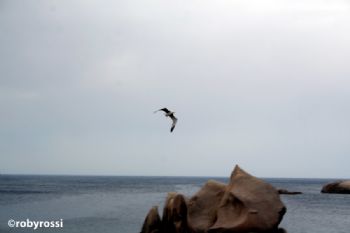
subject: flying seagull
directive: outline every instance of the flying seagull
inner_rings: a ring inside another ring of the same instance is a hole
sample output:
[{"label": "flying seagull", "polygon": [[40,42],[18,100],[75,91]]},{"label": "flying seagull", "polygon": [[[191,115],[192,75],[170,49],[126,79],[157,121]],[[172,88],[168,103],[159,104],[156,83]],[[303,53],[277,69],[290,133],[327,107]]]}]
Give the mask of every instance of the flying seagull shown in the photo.
[{"label": "flying seagull", "polygon": [[177,122],[177,118],[174,115],[175,112],[170,111],[166,108],[161,108],[163,109],[160,109],[154,112],[155,113],[159,111],[164,111],[166,117],[170,117],[172,120],[172,125],[170,131],[170,132],[174,132],[173,131]]}]

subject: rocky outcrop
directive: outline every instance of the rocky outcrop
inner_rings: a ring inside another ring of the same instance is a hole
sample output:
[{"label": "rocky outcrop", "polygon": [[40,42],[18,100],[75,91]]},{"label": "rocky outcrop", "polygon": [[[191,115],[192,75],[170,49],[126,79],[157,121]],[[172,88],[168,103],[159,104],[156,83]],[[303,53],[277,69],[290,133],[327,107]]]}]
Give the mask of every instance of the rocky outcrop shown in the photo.
[{"label": "rocky outcrop", "polygon": [[229,185],[226,188],[225,193],[220,202],[216,217],[217,219],[214,225],[210,227],[209,232],[260,232],[275,231],[283,216],[286,211],[285,207],[281,201],[277,190],[271,185],[258,178],[252,176],[236,166],[231,176]]},{"label": "rocky outcrop", "polygon": [[162,232],[167,233],[190,233],[192,232],[191,228],[188,223],[187,212],[187,204],[183,195],[175,193],[169,193],[164,206],[162,221]]},{"label": "rocky outcrop", "polygon": [[142,228],[141,231],[141,233],[160,233],[161,231],[162,223],[158,212],[158,208],[155,206],[151,208],[147,215]]},{"label": "rocky outcrop", "polygon": [[210,180],[189,200],[188,205],[189,210],[188,214],[188,218],[194,231],[200,233],[205,232],[212,226],[213,226],[217,219],[217,212],[219,208],[220,203],[225,193],[226,189],[226,185],[212,180]]},{"label": "rocky outcrop", "polygon": [[[151,209],[145,220],[141,233],[219,233],[223,232],[227,233],[282,232],[286,232],[282,229],[277,228],[286,211],[285,205],[281,202],[278,191],[271,185],[249,174],[236,165],[231,175],[230,181],[228,185],[211,180],[206,183],[195,195],[188,200],[181,194],[171,193],[167,197],[162,216],[161,224],[159,224],[159,216],[157,211]],[[143,229],[151,229],[147,232]],[[154,229],[155,225],[158,229]]]},{"label": "rocky outcrop", "polygon": [[321,191],[323,193],[328,193],[345,194],[350,194],[350,180],[346,181],[340,181],[332,183],[331,183],[324,185]]},{"label": "rocky outcrop", "polygon": [[284,189],[278,189],[278,193],[284,195],[293,195],[302,194],[302,192],[296,191],[291,191]]}]

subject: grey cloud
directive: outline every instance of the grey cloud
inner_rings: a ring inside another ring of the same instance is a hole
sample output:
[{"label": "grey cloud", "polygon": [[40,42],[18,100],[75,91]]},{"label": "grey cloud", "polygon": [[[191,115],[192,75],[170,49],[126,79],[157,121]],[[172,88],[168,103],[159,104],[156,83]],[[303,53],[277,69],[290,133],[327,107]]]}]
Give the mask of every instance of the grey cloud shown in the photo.
[{"label": "grey cloud", "polygon": [[[225,175],[236,162],[261,176],[349,177],[346,155],[350,149],[346,141],[349,136],[349,71],[347,62],[350,57],[349,3],[345,1],[241,1],[179,1],[168,3],[161,1],[33,1],[29,2],[3,1],[0,6],[0,92],[0,103],[2,119],[0,123],[0,171],[14,173],[75,173],[143,175]],[[164,106],[174,109],[180,120],[174,134],[169,134],[169,121],[164,116],[152,114],[154,110]]]}]

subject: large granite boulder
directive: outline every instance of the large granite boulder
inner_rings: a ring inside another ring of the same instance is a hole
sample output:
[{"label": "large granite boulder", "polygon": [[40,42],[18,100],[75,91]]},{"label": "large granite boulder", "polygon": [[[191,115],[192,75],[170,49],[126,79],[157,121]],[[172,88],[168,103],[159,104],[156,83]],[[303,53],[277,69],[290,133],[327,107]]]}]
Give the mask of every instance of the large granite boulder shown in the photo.
[{"label": "large granite boulder", "polygon": [[[228,185],[210,180],[192,197],[188,201],[183,195],[175,193],[170,193],[167,198],[165,203],[160,227],[158,219],[159,213],[151,210],[145,220],[143,229],[150,229],[153,231],[142,231],[142,233],[152,232],[157,233],[230,233],[285,232],[284,230],[277,228],[286,211],[285,205],[281,202],[278,191],[271,185],[249,174],[236,165],[231,175],[230,181]],[[147,227],[147,223],[157,227],[156,231],[153,227]]]},{"label": "large granite boulder", "polygon": [[329,193],[346,194],[350,194],[350,180],[346,181],[340,181],[332,183],[331,183],[324,185],[321,191],[323,193]]},{"label": "large granite boulder", "polygon": [[273,186],[247,173],[238,166],[236,166],[231,176],[230,182],[226,188],[224,195],[220,201],[217,211],[215,223],[209,228],[209,232],[213,233],[216,232],[270,232],[277,231],[278,226],[286,211],[285,207],[281,200],[277,191]]},{"label": "large granite boulder", "polygon": [[200,233],[205,232],[215,223],[217,215],[217,211],[219,207],[221,200],[226,190],[226,185],[212,180],[210,180],[189,200],[188,205],[188,218],[194,231]]}]

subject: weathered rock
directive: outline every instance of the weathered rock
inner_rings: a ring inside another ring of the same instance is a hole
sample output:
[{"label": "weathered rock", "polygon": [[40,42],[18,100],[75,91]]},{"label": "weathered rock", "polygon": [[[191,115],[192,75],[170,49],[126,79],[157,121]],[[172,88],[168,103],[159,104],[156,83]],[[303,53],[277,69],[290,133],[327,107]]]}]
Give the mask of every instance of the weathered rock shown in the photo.
[{"label": "weathered rock", "polygon": [[209,233],[220,232],[269,232],[277,231],[278,225],[282,219],[286,209],[284,205],[281,201],[277,190],[269,184],[243,171],[240,167],[236,166],[232,173],[229,185],[226,188],[225,193],[220,202],[214,225],[209,228]]},{"label": "weathered rock", "polygon": [[158,210],[156,206],[155,206],[151,208],[146,217],[142,228],[141,233],[160,233],[161,231],[162,223],[161,225],[161,220],[159,215]]},{"label": "weathered rock", "polygon": [[187,216],[187,205],[184,196],[180,194],[174,193],[169,193],[164,207],[162,221],[162,231],[166,233],[188,233],[192,232],[192,231],[188,223]]},{"label": "weathered rock", "polygon": [[340,181],[332,183],[331,183],[324,185],[321,191],[323,193],[329,193],[346,194],[350,194],[350,180],[348,181]]},{"label": "weathered rock", "polygon": [[291,191],[284,189],[278,189],[278,192],[279,194],[292,195],[302,194],[302,192],[296,191]]},{"label": "weathered rock", "polygon": [[219,206],[221,200],[225,192],[226,188],[225,184],[210,180],[189,200],[188,205],[188,219],[192,226],[194,231],[200,233],[205,232],[215,223],[217,210]]},{"label": "weathered rock", "polygon": [[147,216],[141,233],[244,233],[284,233],[287,231],[277,228],[286,211],[285,207],[281,201],[277,190],[269,184],[247,173],[237,166],[231,174],[229,185],[210,180],[191,198],[187,201],[183,195],[175,193],[169,193],[165,203],[161,223],[157,209],[154,207]]}]

